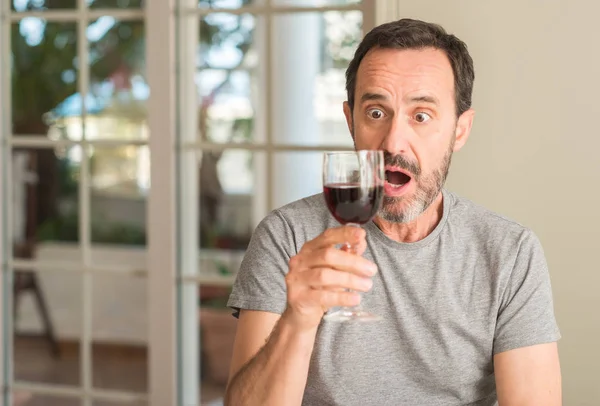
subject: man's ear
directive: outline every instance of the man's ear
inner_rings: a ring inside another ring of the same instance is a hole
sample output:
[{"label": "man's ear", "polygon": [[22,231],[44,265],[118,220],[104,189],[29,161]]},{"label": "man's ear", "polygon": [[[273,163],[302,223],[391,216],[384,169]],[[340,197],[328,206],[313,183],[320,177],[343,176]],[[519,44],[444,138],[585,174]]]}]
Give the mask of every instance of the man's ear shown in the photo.
[{"label": "man's ear", "polygon": [[352,110],[348,102],[346,100],[343,104],[343,109],[349,131],[353,139],[354,139],[354,133],[353,128],[354,130],[353,123],[353,117]]},{"label": "man's ear", "polygon": [[456,152],[460,150],[466,143],[470,135],[475,114],[474,109],[470,109],[461,114],[462,115],[458,118],[455,133],[455,141],[453,151]]}]

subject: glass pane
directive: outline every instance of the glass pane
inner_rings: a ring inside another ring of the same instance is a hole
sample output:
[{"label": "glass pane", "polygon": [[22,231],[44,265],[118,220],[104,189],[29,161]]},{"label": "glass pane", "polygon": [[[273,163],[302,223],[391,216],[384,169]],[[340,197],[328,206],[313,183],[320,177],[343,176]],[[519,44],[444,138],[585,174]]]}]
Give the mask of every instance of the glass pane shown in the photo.
[{"label": "glass pane", "polygon": [[82,405],[81,400],[71,397],[61,397],[45,395],[36,395],[28,393],[24,391],[15,391],[13,394],[15,406],[78,406]]},{"label": "glass pane", "polygon": [[145,34],[143,22],[120,21],[112,17],[104,16],[90,23],[87,30],[87,36],[90,46],[90,93],[87,104],[86,131],[86,139],[146,139],[148,135],[147,120],[147,102],[149,95],[149,87],[145,78]]},{"label": "glass pane", "polygon": [[[80,345],[82,322],[82,297],[81,293],[82,279],[81,275],[71,272],[61,272],[57,271],[29,272],[23,270],[15,271],[15,288],[17,293],[14,298],[15,302],[15,323],[14,356],[15,380],[28,382],[48,384],[78,386],[80,382]],[[45,247],[39,255],[42,260],[46,256],[53,257],[60,253],[60,248]]]},{"label": "glass pane", "polygon": [[147,380],[148,373],[147,356],[147,333],[148,329],[147,312],[147,279],[143,278],[113,274],[109,275],[97,274],[93,278],[93,291],[92,338],[94,342],[93,349],[93,386],[98,389],[107,389],[138,393],[145,393],[148,387]]},{"label": "glass pane", "polygon": [[[78,200],[81,154],[81,147],[73,146],[68,148],[44,149],[15,149],[12,153],[12,201],[13,250],[15,258],[46,260],[66,260],[58,254],[58,257],[47,256],[45,249],[70,244],[76,247],[79,239],[78,230],[79,215]],[[80,258],[73,258],[75,262]]]},{"label": "glass pane", "polygon": [[11,5],[11,9],[18,12],[24,12],[32,10],[38,11],[43,10],[70,9],[76,8],[77,0],[12,0]]},{"label": "glass pane", "polygon": [[[200,153],[199,181],[200,235],[200,244],[209,259],[213,250],[223,250],[242,251],[247,247],[255,222],[255,211],[260,203],[265,192],[262,188],[257,187],[258,182],[255,176],[257,166],[264,165],[265,153],[253,153],[243,150],[228,150],[220,153],[205,151]],[[218,265],[223,259],[214,258],[214,266],[206,267],[202,271],[215,268],[214,272],[227,273],[222,267],[229,269],[235,265]]]},{"label": "glass pane", "polygon": [[255,5],[259,5],[264,4],[264,0],[198,0],[198,8],[207,9],[235,9],[248,6]]},{"label": "glass pane", "polygon": [[[323,153],[319,152],[279,152],[274,154],[274,162],[273,166],[276,170],[272,172],[271,180],[274,193],[274,208],[280,207],[290,202],[322,192],[322,171]],[[302,167],[302,171],[297,169]]]},{"label": "glass pane", "polygon": [[264,61],[258,37],[263,28],[262,19],[249,14],[238,15],[223,13],[214,13],[202,18],[200,22],[200,40],[197,59],[199,64],[196,76],[199,98],[199,134],[205,140],[216,142],[238,142],[265,141],[264,118],[257,112],[262,112],[264,104],[263,80],[264,68],[260,69],[260,61]]},{"label": "glass pane", "polygon": [[352,141],[343,112],[343,102],[347,99],[345,89],[345,70],[362,36],[362,13],[358,11],[343,12],[331,11],[323,13],[302,13],[278,15],[274,17],[272,42],[273,58],[272,80],[271,85],[273,99],[272,112],[274,138],[277,143],[314,146],[323,145],[352,146]]},{"label": "glass pane", "polygon": [[109,8],[121,8],[138,9],[144,7],[145,0],[86,0],[86,1],[90,8],[94,9]]},{"label": "glass pane", "polygon": [[27,17],[12,25],[12,125],[14,134],[24,134],[47,135],[52,138],[61,138],[81,139],[81,125],[77,118],[82,108],[82,101],[77,92],[77,36],[75,23],[64,23],[50,22],[34,17]]},{"label": "glass pane", "polygon": [[[112,148],[102,147],[94,147],[91,151],[90,165],[91,177],[90,181],[91,191],[91,224],[92,235],[91,240],[95,247],[127,249],[137,252],[143,251],[146,243],[146,212],[147,196],[150,185],[150,154],[148,146],[126,145]],[[129,262],[119,263],[120,259],[112,255],[101,255],[93,260],[104,264],[113,263],[124,266],[135,266],[140,265],[136,256],[133,260],[135,265]]]}]

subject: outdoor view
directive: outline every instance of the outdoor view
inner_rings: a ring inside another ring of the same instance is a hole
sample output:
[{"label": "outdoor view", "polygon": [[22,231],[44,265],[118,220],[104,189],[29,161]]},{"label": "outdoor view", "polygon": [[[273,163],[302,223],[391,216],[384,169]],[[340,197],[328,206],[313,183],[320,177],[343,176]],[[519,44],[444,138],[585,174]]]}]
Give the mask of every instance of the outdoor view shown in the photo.
[{"label": "outdoor view", "polygon": [[[86,31],[89,43],[90,91],[83,101],[78,89],[77,27],[75,23],[46,22],[39,18],[27,17],[12,26],[13,72],[13,130],[16,135],[39,135],[55,140],[107,139],[142,140],[148,137],[145,106],[149,91],[145,78],[144,27],[141,22],[119,21],[111,17],[102,17],[90,23]],[[262,30],[263,19],[252,15],[215,13],[201,19],[196,81],[198,90],[199,137],[210,142],[265,142],[264,123],[260,129],[255,124],[256,118],[265,114],[265,99],[258,74],[267,62],[261,58],[263,43],[257,41],[256,32]],[[328,12],[298,16],[284,15],[276,17],[275,26],[289,26],[292,19],[304,18],[318,28],[317,38],[303,48],[312,47],[311,56],[319,58],[313,77],[303,75],[313,83],[297,83],[290,92],[285,86],[286,75],[274,73],[284,83],[275,85],[275,96],[285,98],[274,109],[277,117],[292,113],[277,110],[289,103],[291,109],[307,98],[311,110],[288,120],[316,121],[311,133],[294,134],[285,122],[276,125],[275,141],[289,144],[348,145],[350,141],[341,111],[341,104],[344,99],[344,69],[361,34],[361,12]],[[149,153],[146,145],[115,148],[90,148],[92,183],[92,238],[94,242],[122,244],[145,244],[144,215],[128,221],[112,209],[122,206],[124,211],[144,213],[146,191],[150,188]],[[77,241],[77,180],[82,148],[58,148],[54,150],[39,150],[38,234],[44,240]],[[255,178],[251,166],[252,155],[249,151],[231,150],[224,153],[207,153],[202,165],[201,201],[226,209],[228,195],[235,199],[252,194]],[[13,1],[14,10],[73,7],[74,0]],[[134,7],[140,2],[96,0],[93,7]],[[284,34],[296,41],[310,41],[302,30]],[[251,230],[246,228],[242,235],[230,236],[232,240],[243,239],[235,245],[243,245]],[[239,7],[238,1],[220,1],[218,7]],[[218,211],[207,207],[208,212],[216,213],[213,232],[219,233]],[[249,213],[239,212],[240,222],[250,225]],[[276,64],[286,64],[278,51]],[[216,7],[216,3],[201,2],[200,6]],[[294,56],[294,48],[288,50],[291,60]],[[206,237],[200,244],[208,244]]]}]

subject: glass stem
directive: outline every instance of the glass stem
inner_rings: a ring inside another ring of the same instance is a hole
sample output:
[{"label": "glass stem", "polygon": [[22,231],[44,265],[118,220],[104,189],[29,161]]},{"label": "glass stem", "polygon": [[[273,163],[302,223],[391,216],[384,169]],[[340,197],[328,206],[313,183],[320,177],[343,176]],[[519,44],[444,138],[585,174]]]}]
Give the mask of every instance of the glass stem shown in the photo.
[{"label": "glass stem", "polygon": [[[346,251],[352,253],[356,254],[356,248],[349,243],[347,242],[346,241],[345,246]],[[347,223],[346,226],[361,228],[361,224],[351,223]],[[360,304],[355,306],[350,307],[348,308],[356,311],[360,311],[361,310],[361,306]],[[348,293],[349,292],[353,291],[351,289],[347,289]]]},{"label": "glass stem", "polygon": [[[354,253],[356,253],[356,249],[349,243],[347,241],[344,245],[347,252]],[[361,228],[361,226],[360,224],[352,223],[347,223],[346,226]]]}]

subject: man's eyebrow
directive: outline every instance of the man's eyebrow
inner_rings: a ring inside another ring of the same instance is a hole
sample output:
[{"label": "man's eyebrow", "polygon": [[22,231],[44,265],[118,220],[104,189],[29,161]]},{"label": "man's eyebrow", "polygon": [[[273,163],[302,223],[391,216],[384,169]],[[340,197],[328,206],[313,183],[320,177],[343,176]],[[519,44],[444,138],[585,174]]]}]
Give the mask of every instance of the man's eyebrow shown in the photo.
[{"label": "man's eyebrow", "polygon": [[378,93],[367,92],[363,94],[362,95],[360,99],[361,103],[363,103],[367,101],[384,101],[388,100],[388,97],[382,94]]},{"label": "man's eyebrow", "polygon": [[439,103],[438,99],[432,96],[426,95],[420,95],[418,96],[414,96],[409,98],[408,101],[413,104],[420,103],[426,103],[435,105],[439,105]]},{"label": "man's eyebrow", "polygon": [[[409,97],[407,101],[412,104],[421,103],[426,103],[436,105],[440,105],[439,101],[436,97],[428,95],[418,95],[416,96]],[[369,92],[365,92],[360,98],[360,102],[363,103],[369,101],[385,101],[389,100],[389,97],[383,94],[379,93]]]}]

